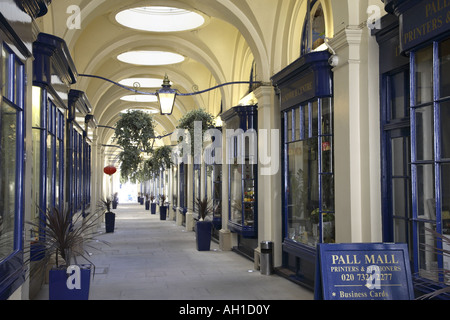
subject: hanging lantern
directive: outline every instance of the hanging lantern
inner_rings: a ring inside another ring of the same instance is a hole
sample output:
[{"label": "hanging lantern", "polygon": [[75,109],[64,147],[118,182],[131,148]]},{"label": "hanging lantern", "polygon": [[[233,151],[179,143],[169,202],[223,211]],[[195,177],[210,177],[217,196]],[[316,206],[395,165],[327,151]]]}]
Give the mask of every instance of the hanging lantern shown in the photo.
[{"label": "hanging lantern", "polygon": [[114,174],[114,172],[115,174],[117,170],[114,166],[110,165],[111,166],[106,166],[104,169],[104,173],[110,175],[110,176]]}]

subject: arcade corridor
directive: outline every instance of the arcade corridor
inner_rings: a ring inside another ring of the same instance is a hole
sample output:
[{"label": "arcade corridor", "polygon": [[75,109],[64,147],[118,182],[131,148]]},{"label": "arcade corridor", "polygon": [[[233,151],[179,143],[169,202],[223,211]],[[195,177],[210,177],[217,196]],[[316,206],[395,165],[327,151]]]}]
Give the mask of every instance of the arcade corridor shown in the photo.
[{"label": "arcade corridor", "polygon": [[[175,226],[175,221],[161,221],[158,214],[152,215],[141,205],[132,203],[119,205],[116,211],[116,228],[114,233],[101,235],[97,238],[110,242],[109,246],[99,242],[97,247],[101,250],[92,250],[92,261],[95,265],[96,271],[90,287],[90,300],[312,300],[314,293],[277,275],[265,276],[254,270],[253,262],[231,251],[220,251],[217,244],[212,242],[210,252],[201,252],[196,250],[194,232],[186,232],[184,227]],[[48,285],[44,285],[34,300],[48,300]]]}]

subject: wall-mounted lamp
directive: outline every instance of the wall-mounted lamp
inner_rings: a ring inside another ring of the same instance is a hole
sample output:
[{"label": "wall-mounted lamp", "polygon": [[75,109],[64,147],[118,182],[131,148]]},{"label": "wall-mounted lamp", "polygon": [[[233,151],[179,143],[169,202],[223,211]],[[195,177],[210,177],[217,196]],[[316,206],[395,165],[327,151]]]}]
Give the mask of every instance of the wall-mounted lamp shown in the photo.
[{"label": "wall-mounted lamp", "polygon": [[180,93],[175,89],[171,89],[170,81],[166,73],[161,89],[157,90],[157,92],[145,92],[125,86],[121,84],[106,78],[100,76],[84,74],[79,74],[79,76],[86,77],[95,78],[103,80],[111,83],[122,88],[133,92],[137,94],[150,95],[157,95],[160,106],[160,111],[161,115],[171,115],[174,107],[175,103],[176,96],[190,96],[204,93],[224,86],[236,84],[258,84],[262,82],[246,81],[242,81],[230,82],[218,85],[204,90],[191,93]]}]

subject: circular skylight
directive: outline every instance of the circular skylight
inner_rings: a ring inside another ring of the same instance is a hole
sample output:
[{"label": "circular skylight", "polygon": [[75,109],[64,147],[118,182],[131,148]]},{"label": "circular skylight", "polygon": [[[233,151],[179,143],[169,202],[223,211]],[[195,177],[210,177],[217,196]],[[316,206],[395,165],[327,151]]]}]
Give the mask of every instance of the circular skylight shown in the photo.
[{"label": "circular skylight", "polygon": [[119,82],[122,85],[130,87],[143,88],[158,88],[162,86],[163,80],[164,79],[148,78],[127,78],[129,79],[124,79]]},{"label": "circular skylight", "polygon": [[121,111],[121,113],[127,113],[129,111],[141,111],[145,113],[152,114],[156,114],[161,112],[159,110],[155,108],[149,108],[151,107],[143,109],[141,108],[132,108],[125,110]]},{"label": "circular skylight", "polygon": [[136,94],[134,95],[130,95],[124,96],[120,99],[123,101],[133,102],[138,103],[142,102],[146,103],[151,102],[157,102],[158,100],[156,96],[157,95],[148,95]]},{"label": "circular skylight", "polygon": [[174,53],[170,52],[158,51],[130,51],[118,55],[118,59],[123,62],[137,65],[152,66],[167,65],[174,64],[182,62],[185,58],[181,55]]},{"label": "circular skylight", "polygon": [[124,26],[134,29],[145,31],[158,32],[173,32],[191,30],[199,27],[205,23],[205,20],[203,16],[197,13],[179,8],[158,6],[151,6],[149,7],[141,7],[123,10],[117,14],[115,18],[117,22]]}]

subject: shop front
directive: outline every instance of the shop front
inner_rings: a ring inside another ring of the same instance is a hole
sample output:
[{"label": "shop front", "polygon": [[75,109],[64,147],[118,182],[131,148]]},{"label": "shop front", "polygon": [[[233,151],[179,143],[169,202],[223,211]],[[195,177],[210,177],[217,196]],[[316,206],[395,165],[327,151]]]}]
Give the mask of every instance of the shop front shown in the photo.
[{"label": "shop front", "polygon": [[286,191],[282,201],[283,213],[283,264],[280,272],[295,281],[312,288],[314,284],[314,279],[316,255],[316,244],[321,243],[335,243],[334,213],[333,108],[332,73],[328,61],[330,54],[325,51],[307,53],[272,78],[274,84],[279,90],[281,106],[283,159],[283,177],[282,186]]},{"label": "shop front", "polygon": [[384,58],[380,60],[382,137],[383,197],[383,241],[407,242],[409,247],[415,286],[418,291],[428,292],[449,283],[443,271],[450,268],[449,258],[435,252],[448,250],[448,246],[438,238],[450,235],[450,130],[447,124],[450,120],[450,8],[448,1],[404,1],[384,0],[385,8],[390,14],[382,18],[382,29],[375,33]]}]

